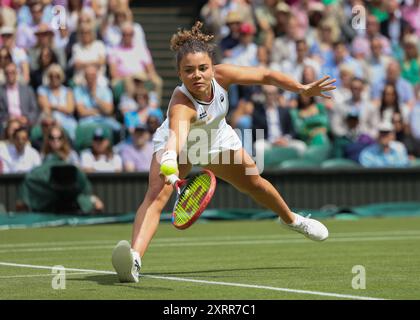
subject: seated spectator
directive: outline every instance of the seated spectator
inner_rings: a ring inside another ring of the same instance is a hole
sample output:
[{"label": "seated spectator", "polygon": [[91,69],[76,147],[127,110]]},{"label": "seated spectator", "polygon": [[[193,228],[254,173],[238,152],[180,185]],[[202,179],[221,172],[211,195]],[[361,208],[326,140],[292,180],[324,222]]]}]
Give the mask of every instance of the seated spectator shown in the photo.
[{"label": "seated spectator", "polygon": [[105,132],[100,127],[94,133],[92,145],[90,150],[86,150],[81,153],[81,159],[80,164],[83,171],[88,172],[121,172],[123,168],[121,157],[113,152],[110,137],[107,137]]},{"label": "seated spectator", "polygon": [[334,43],[333,47],[334,53],[333,59],[323,65],[321,69],[322,74],[320,76],[328,75],[332,78],[337,79],[336,84],[337,87],[341,86],[341,82],[339,76],[339,67],[343,64],[350,66],[353,70],[354,75],[359,78],[364,78],[365,74],[363,73],[363,69],[359,62],[355,59],[349,54],[345,43],[341,41],[337,41],[339,42]]},{"label": "seated spectator", "polygon": [[112,92],[106,85],[101,85],[98,81],[98,67],[93,64],[85,67],[85,84],[74,88],[74,97],[76,104],[76,108],[79,118],[79,124],[84,125],[82,124],[98,123],[107,125],[115,131],[119,131],[121,128],[121,124],[117,122],[113,116],[114,114],[114,110]]},{"label": "seated spectator", "polygon": [[29,7],[30,13],[30,17],[29,15],[30,22],[26,23],[18,24],[16,35],[16,45],[21,48],[27,50],[35,46],[37,40],[35,34],[38,27],[42,23],[43,11],[43,5],[39,2],[33,4]]},{"label": "seated spectator", "polygon": [[58,60],[56,54],[52,49],[48,47],[40,48],[37,64],[37,68],[32,70],[31,71],[31,79],[30,84],[36,91],[40,85],[41,86],[44,79],[46,70],[53,64],[58,64]]},{"label": "seated spectator", "polygon": [[133,38],[135,34],[133,24],[128,22],[121,25],[122,38],[121,43],[117,46],[109,50],[108,59],[112,86],[114,87],[125,78],[130,77],[141,72],[145,72],[150,80],[154,83],[156,87],[161,87],[162,81],[156,72],[151,55],[147,47],[141,45],[134,42]]},{"label": "seated spectator", "polygon": [[100,40],[96,40],[96,34],[91,25],[81,25],[78,32],[78,41],[72,48],[72,57],[68,65],[73,68],[75,73],[73,77],[74,83],[78,85],[83,82],[83,72],[87,66],[95,64],[98,68],[98,82],[102,85],[106,85],[108,82],[105,76],[106,54],[105,44]]},{"label": "seated spectator", "polygon": [[41,153],[41,157],[44,162],[52,160],[61,160],[67,163],[79,166],[79,159],[77,153],[72,149],[68,139],[66,133],[62,127],[56,125],[49,128],[47,134],[47,140],[44,142]]},{"label": "seated spectator", "polygon": [[255,10],[255,14],[257,25],[260,31],[258,38],[258,43],[266,49],[271,48],[274,40],[274,28],[276,24],[276,19],[274,15],[276,10],[277,0],[264,0],[261,4],[256,6]]},{"label": "seated spectator", "polygon": [[55,47],[53,42],[54,32],[52,28],[47,24],[40,24],[35,31],[36,40],[36,44],[28,50],[29,61],[31,70],[36,70],[40,68],[38,64],[40,59],[40,55],[43,48],[49,48],[53,51],[54,55],[57,59],[58,62],[63,69],[66,65],[66,58],[64,50]]},{"label": "seated spectator", "polygon": [[258,66],[257,52],[258,48],[254,41],[254,36],[256,32],[255,28],[251,24],[243,23],[240,28],[240,39],[238,45],[231,49],[230,55],[229,55],[223,59],[223,63],[228,63],[237,65],[242,66]]},{"label": "seated spectator", "polygon": [[262,89],[264,96],[264,101],[255,103],[255,107],[252,116],[252,126],[253,130],[260,129],[264,129],[264,136],[262,141],[256,141],[256,148],[260,147],[262,146],[264,150],[269,149],[273,146],[282,146],[296,148],[301,155],[306,150],[306,146],[304,142],[296,139],[296,135],[289,111],[281,101],[281,97],[277,87],[273,86],[264,85]]},{"label": "seated spectator", "polygon": [[39,152],[41,152],[45,140],[47,140],[49,129],[54,126],[58,126],[58,124],[55,118],[53,118],[52,114],[48,114],[44,113],[43,114],[42,113],[38,122],[41,128],[40,132],[37,134],[31,134],[31,143],[34,148]]},{"label": "seated spectator", "polygon": [[337,22],[331,18],[327,18],[329,19],[324,19],[319,22],[310,44],[310,52],[311,56],[315,59],[322,65],[327,64],[331,64],[334,59],[334,52],[333,48],[335,43],[337,43],[339,36],[339,28]]},{"label": "seated spectator", "polygon": [[30,86],[23,84],[19,84],[17,81],[17,67],[14,63],[10,63],[5,67],[6,84],[0,87],[0,124],[10,119],[16,118],[23,124],[30,126],[34,124],[38,118],[39,114],[39,110],[34,92]]},{"label": "seated spectator", "polygon": [[420,57],[418,48],[419,38],[415,35],[408,35],[403,39],[404,57],[400,63],[401,67],[401,76],[414,86],[419,85],[420,83]]},{"label": "seated spectator", "polygon": [[[121,105],[121,109],[130,110],[124,113],[124,123],[126,128],[131,132],[135,129],[134,128],[140,124],[146,124],[147,119],[151,110],[156,110],[156,112],[160,112],[162,117],[163,117],[162,111],[159,109],[152,108],[149,103],[149,95],[146,89],[140,90],[135,92],[133,97],[130,102],[130,100],[125,100],[123,105]],[[131,106],[128,105],[131,104]]]},{"label": "seated spectator", "polygon": [[379,134],[377,142],[365,148],[360,154],[359,161],[362,166],[370,168],[391,167],[406,167],[410,165],[406,148],[401,142],[395,141],[395,137],[393,125],[391,123],[383,122],[378,126]]},{"label": "seated spectator", "polygon": [[164,119],[163,118],[162,113],[155,109],[151,111],[150,110],[148,118],[146,123],[152,138],[153,135],[163,122]]},{"label": "seated spectator", "polygon": [[0,158],[2,162],[3,169],[3,173],[22,173],[30,171],[33,168],[41,164],[41,159],[39,153],[28,143],[29,139],[29,135],[28,130],[24,127],[20,127],[14,131],[13,136],[13,142],[10,144],[6,144],[1,146],[0,153]]},{"label": "seated spectator", "polygon": [[351,67],[344,64],[340,66],[339,70],[341,86],[339,86],[334,90],[332,92],[332,99],[326,100],[326,106],[329,111],[333,109],[336,105],[341,104],[350,99],[352,94],[351,93],[351,83],[354,76],[353,71]]},{"label": "seated spectator", "polygon": [[414,93],[413,87],[408,81],[401,77],[401,69],[399,64],[396,60],[392,60],[388,63],[386,74],[386,78],[380,82],[373,85],[371,89],[372,90],[371,94],[375,105],[379,106],[381,97],[386,83],[390,83],[395,86],[398,94],[400,104],[406,104],[409,108],[413,108],[415,98]]},{"label": "seated spectator", "polygon": [[386,77],[386,73],[387,67],[391,59],[390,57],[384,54],[382,49],[383,45],[380,37],[374,36],[370,41],[370,49],[371,55],[367,59],[368,76],[367,77],[368,82],[372,85],[383,82]]},{"label": "seated spectator", "polygon": [[19,78],[22,82],[27,83],[30,81],[30,69],[29,64],[28,57],[24,49],[17,47],[15,43],[15,29],[12,27],[2,27],[0,30],[0,36],[2,39],[3,45],[10,53],[12,57],[14,63],[18,66]]},{"label": "seated spectator", "polygon": [[417,94],[416,104],[410,114],[409,119],[409,128],[411,133],[413,146],[413,151],[412,153],[418,158],[420,158],[420,86],[417,86],[416,90]]},{"label": "seated spectator", "polygon": [[395,115],[398,114],[402,118],[404,123],[408,123],[408,119],[410,111],[406,105],[400,105],[397,91],[394,84],[386,84],[383,91],[382,96],[380,108],[380,120],[383,121],[392,123]]},{"label": "seated spectator", "polygon": [[153,144],[150,140],[150,134],[146,125],[138,124],[134,129],[131,134],[131,143],[124,144],[121,149],[120,154],[123,162],[124,170],[129,172],[140,171],[149,171],[152,159],[153,153]]},{"label": "seated spectator", "polygon": [[160,106],[162,92],[161,91],[162,88],[158,88],[152,84],[145,72],[134,73],[131,77],[124,79],[124,93],[121,95],[119,103],[119,109],[123,114],[128,111],[132,111],[138,109],[134,102],[133,97],[136,92],[142,92],[147,89],[149,97],[149,103],[152,108],[159,108]]},{"label": "seated spectator", "polygon": [[77,122],[74,117],[75,105],[72,91],[67,87],[63,85],[64,80],[64,73],[61,67],[57,64],[53,64],[47,69],[44,81],[45,85],[39,87],[37,91],[38,95],[38,103],[43,113],[50,114],[50,112],[57,121],[66,131],[71,139],[74,141]]},{"label": "seated spectator", "polygon": [[230,50],[239,44],[240,32],[240,28],[243,20],[239,13],[235,11],[230,11],[227,15],[225,20],[226,24],[229,29],[229,34],[222,39],[220,43],[220,48],[223,58],[231,55]]},{"label": "seated spectator", "polygon": [[402,15],[403,19],[409,23],[412,28],[414,28],[416,33],[419,38],[420,36],[420,23],[419,25],[420,17],[420,8],[419,10],[420,1],[418,0],[414,0],[410,2],[412,3],[411,4],[407,3],[406,2],[402,8]]},{"label": "seated spectator", "polygon": [[300,140],[304,141],[308,146],[317,145],[317,146],[329,144],[328,132],[329,130],[329,119],[324,105],[320,103],[316,103],[314,97],[309,98],[299,95],[297,102],[297,107],[290,110],[293,126],[295,128],[297,136]]},{"label": "seated spectator", "polygon": [[6,80],[5,75],[5,67],[12,62],[12,57],[10,53],[7,48],[3,47],[1,48],[0,49],[0,85],[4,85]]},{"label": "seated spectator", "polygon": [[288,26],[286,34],[275,38],[272,49],[271,54],[271,60],[272,64],[281,65],[284,60],[295,61],[297,60],[296,51],[296,41],[302,38],[303,34],[299,34],[298,21],[292,14],[289,19]]},{"label": "seated spectator", "polygon": [[122,5],[117,7],[113,15],[109,16],[109,19],[105,19],[101,27],[101,35],[104,42],[107,47],[111,48],[120,45],[122,38],[122,25],[128,22],[128,23],[132,25],[134,33],[133,36],[133,41],[136,46],[142,47],[149,51],[146,41],[145,33],[142,27],[139,23],[133,22],[133,15],[131,10],[127,7]]},{"label": "seated spectator", "polygon": [[362,133],[367,135],[374,139],[377,137],[377,126],[380,121],[379,111],[370,101],[370,100],[363,95],[365,88],[365,83],[362,79],[354,78],[351,82],[351,98],[339,104],[336,104],[331,111],[331,128],[334,135],[339,137],[347,135],[346,126],[344,125],[347,115],[351,112],[357,113],[359,116],[360,129]]},{"label": "seated spectator", "polygon": [[14,132],[22,126],[18,119],[10,119],[5,126],[5,127],[1,134],[2,138],[0,141],[0,145],[5,145],[14,143],[13,142],[13,136]]}]

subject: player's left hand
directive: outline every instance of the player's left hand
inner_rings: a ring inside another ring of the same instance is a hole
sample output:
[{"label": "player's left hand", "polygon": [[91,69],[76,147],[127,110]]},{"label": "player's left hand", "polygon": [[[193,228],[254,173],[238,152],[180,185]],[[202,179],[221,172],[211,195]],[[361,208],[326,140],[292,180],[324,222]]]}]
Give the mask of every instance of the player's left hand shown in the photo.
[{"label": "player's left hand", "polygon": [[306,97],[319,96],[320,96],[324,98],[331,99],[331,96],[326,95],[322,92],[329,91],[336,89],[336,86],[332,85],[332,84],[336,82],[336,79],[328,80],[331,77],[327,76],[326,76],[321,79],[306,85],[305,84],[301,94]]}]

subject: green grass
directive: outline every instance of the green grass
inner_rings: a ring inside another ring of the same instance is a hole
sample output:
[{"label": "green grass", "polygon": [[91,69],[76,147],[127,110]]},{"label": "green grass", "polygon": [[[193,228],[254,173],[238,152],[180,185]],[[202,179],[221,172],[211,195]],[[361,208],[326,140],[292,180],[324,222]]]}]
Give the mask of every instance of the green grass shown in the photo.
[{"label": "green grass", "polygon": [[[265,287],[271,287],[388,299],[420,299],[420,217],[406,218],[378,218],[349,221],[337,220],[323,220],[330,230],[330,238],[322,243],[315,243],[298,234],[285,230],[277,223],[271,220],[197,223],[187,230],[181,231],[166,223],[160,225],[158,232],[143,260],[142,272],[145,276],[136,284],[120,284],[114,274],[91,273],[67,271],[66,290],[53,290],[51,284],[53,277],[50,270],[0,265],[0,299],[339,299],[340,297],[278,291]],[[131,225],[109,225],[0,231],[0,262],[45,266],[62,265],[67,268],[113,271],[110,259],[112,249],[118,240],[130,238]],[[352,288],[352,267],[360,264],[366,269],[366,289],[356,290]],[[220,284],[220,282],[262,286],[263,288],[240,287]],[[219,282],[214,284],[189,282],[184,279],[190,279]],[[166,277],[174,277],[183,281],[175,281]]]}]

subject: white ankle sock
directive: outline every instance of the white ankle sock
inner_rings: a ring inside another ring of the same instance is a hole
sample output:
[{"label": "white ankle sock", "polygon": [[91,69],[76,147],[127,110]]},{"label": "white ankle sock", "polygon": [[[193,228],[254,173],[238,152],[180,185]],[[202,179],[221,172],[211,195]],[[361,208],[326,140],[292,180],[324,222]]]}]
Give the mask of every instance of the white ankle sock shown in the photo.
[{"label": "white ankle sock", "polygon": [[296,213],[292,212],[294,214],[295,218],[294,222],[293,222],[288,225],[295,226],[300,225],[301,221],[302,223],[303,218],[302,216]]}]

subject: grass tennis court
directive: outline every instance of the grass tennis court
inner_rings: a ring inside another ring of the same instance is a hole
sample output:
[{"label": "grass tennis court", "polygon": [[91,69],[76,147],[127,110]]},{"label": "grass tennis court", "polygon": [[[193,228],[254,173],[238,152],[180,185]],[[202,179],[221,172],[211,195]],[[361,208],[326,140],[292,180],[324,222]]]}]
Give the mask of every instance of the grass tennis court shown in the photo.
[{"label": "grass tennis court", "polygon": [[[406,218],[369,218],[357,220],[322,220],[330,230],[330,238],[324,243],[315,243],[298,234],[285,230],[275,221],[198,222],[189,229],[182,231],[177,230],[168,223],[162,223],[143,262],[142,272],[143,276],[138,284],[119,284],[110,261],[112,248],[118,240],[128,239],[131,233],[131,224],[13,230],[0,231],[0,299],[212,299],[354,299],[358,297],[392,299],[420,299],[420,217]],[[61,265],[66,267],[66,290],[53,290],[51,284],[54,276],[47,267]],[[366,272],[366,289],[352,289],[352,279],[359,274],[351,273],[354,265],[362,265]]]}]

